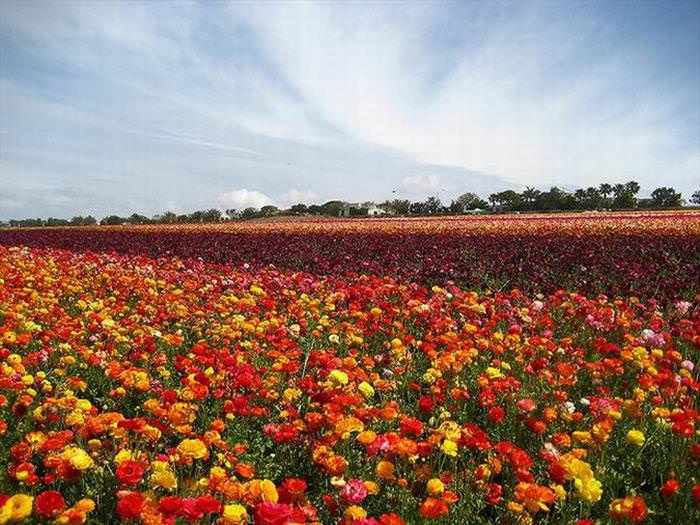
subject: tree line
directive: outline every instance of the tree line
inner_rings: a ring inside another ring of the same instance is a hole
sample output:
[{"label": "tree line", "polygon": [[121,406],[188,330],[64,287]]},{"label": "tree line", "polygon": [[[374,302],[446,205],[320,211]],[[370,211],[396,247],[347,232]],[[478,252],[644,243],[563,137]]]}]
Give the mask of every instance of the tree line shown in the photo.
[{"label": "tree line", "polygon": [[[550,211],[642,209],[658,209],[677,208],[684,205],[681,193],[670,187],[660,187],[655,189],[648,198],[637,198],[641,187],[635,180],[622,184],[603,184],[569,192],[555,186],[544,192],[527,186],[522,192],[510,190],[490,194],[487,200],[472,192],[467,192],[445,204],[436,196],[431,196],[423,201],[412,201],[405,199],[388,200],[376,205],[372,202],[366,202],[350,209],[349,215],[365,215],[368,207],[375,206],[387,214],[398,215],[420,215],[455,214],[469,212]],[[229,209],[222,211],[218,209],[198,210],[188,214],[179,214],[169,211],[150,217],[135,213],[127,217],[109,215],[99,220],[99,225],[201,223],[211,223],[229,220],[244,220],[284,215],[339,216],[348,205],[346,201],[332,200],[322,204],[310,204],[298,203],[285,210],[269,204],[260,208],[248,207],[241,210]],[[98,224],[96,217],[89,215],[69,219],[47,218],[12,219],[4,226],[23,227],[87,226]],[[690,199],[691,204],[700,206],[700,190],[694,192]]]}]

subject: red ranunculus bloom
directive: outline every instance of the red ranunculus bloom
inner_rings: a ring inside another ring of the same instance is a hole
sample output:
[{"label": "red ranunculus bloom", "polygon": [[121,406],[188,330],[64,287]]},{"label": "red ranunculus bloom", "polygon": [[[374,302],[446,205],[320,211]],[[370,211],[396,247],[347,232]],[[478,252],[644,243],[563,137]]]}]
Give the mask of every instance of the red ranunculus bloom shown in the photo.
[{"label": "red ranunculus bloom", "polygon": [[264,502],[257,505],[254,512],[254,521],[255,525],[286,525],[291,520],[292,514],[292,510],[290,506],[284,504],[268,502]]},{"label": "red ranunculus bloom", "polygon": [[675,479],[673,478],[666,481],[663,485],[660,491],[664,497],[669,498],[675,495],[681,487],[680,483]]},{"label": "red ranunculus bloom", "polygon": [[65,500],[60,493],[54,490],[49,490],[38,495],[34,501],[34,508],[36,513],[43,518],[50,518],[63,509],[65,504]]},{"label": "red ranunculus bloom", "polygon": [[116,509],[118,517],[122,520],[134,519],[138,517],[142,509],[145,500],[143,495],[138,492],[131,492],[123,497],[118,501]]},{"label": "red ranunculus bloom", "polygon": [[421,516],[425,518],[438,518],[448,513],[449,511],[447,504],[435,498],[429,497],[421,504],[419,512]]},{"label": "red ranunculus bloom", "polygon": [[175,496],[165,496],[159,501],[158,505],[158,509],[164,514],[168,516],[175,516],[180,514],[182,509],[183,503],[182,498]]},{"label": "red ranunculus bloom", "polygon": [[133,460],[125,460],[120,462],[117,468],[117,476],[122,483],[128,485],[136,484],[140,482],[145,472],[145,469],[141,463]]}]

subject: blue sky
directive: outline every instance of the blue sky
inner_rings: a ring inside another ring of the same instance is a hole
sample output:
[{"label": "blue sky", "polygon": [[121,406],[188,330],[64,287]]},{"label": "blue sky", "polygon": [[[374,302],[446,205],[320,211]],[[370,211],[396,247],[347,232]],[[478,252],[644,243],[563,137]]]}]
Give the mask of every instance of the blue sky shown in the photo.
[{"label": "blue sky", "polygon": [[34,216],[180,211],[212,207],[228,208],[329,200],[382,200],[389,197],[422,198],[436,193],[446,201],[464,191],[489,192],[509,188],[562,186],[569,189],[606,182],[640,181],[645,193],[660,185],[673,185],[687,196],[700,186],[700,1],[630,2],[345,2],[341,3],[105,2],[3,2],[0,6],[0,219]]}]

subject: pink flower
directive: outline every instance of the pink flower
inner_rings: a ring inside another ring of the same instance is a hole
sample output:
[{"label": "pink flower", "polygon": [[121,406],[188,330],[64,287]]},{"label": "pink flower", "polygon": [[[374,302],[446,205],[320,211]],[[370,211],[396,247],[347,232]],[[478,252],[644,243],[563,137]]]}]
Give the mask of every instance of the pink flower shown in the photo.
[{"label": "pink flower", "polygon": [[367,490],[363,482],[356,478],[348,480],[341,490],[340,493],[341,498],[347,503],[352,504],[358,504],[366,498],[367,494]]},{"label": "pink flower", "polygon": [[526,398],[519,400],[516,404],[519,410],[523,412],[530,412],[535,410],[537,405],[535,401],[530,398]]}]

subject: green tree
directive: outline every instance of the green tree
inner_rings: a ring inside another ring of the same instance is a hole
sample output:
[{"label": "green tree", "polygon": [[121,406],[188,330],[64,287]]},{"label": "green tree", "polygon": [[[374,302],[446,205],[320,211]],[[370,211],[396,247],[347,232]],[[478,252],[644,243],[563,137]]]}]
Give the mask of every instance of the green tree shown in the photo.
[{"label": "green tree", "polygon": [[202,212],[202,221],[210,223],[215,222],[220,222],[222,219],[222,212],[218,209],[212,208]]},{"label": "green tree", "polygon": [[690,201],[691,199],[691,203],[698,205],[700,205],[700,190],[696,190],[692,195]]},{"label": "green tree", "polygon": [[635,181],[630,181],[624,184],[614,184],[613,189],[614,199],[612,205],[615,208],[635,208],[637,205],[637,198],[636,196],[640,189],[640,185]]},{"label": "green tree", "polygon": [[130,224],[146,224],[150,223],[150,219],[146,216],[135,213],[134,213],[126,220]]},{"label": "green tree", "polygon": [[439,197],[435,196],[429,196],[424,203],[424,207],[425,213],[431,214],[435,214],[443,212],[444,210],[443,206]]},{"label": "green tree", "polygon": [[321,212],[323,215],[334,216],[339,216],[345,204],[343,201],[337,200],[333,200],[325,203],[321,206]]},{"label": "green tree", "polygon": [[266,205],[261,208],[260,212],[263,217],[269,217],[275,215],[279,210],[276,206],[272,205]]},{"label": "green tree", "polygon": [[173,223],[177,222],[177,216],[174,212],[170,211],[165,211],[162,215],[158,216],[157,221],[157,222],[164,223]]},{"label": "green tree", "polygon": [[127,222],[127,219],[116,215],[111,215],[104,217],[100,222],[101,225],[120,225]]},{"label": "green tree", "polygon": [[600,184],[598,189],[600,194],[602,198],[602,205],[608,208],[611,204],[610,197],[613,193],[613,188],[610,184],[606,183]]},{"label": "green tree", "polygon": [[525,205],[526,209],[530,210],[536,208],[536,202],[538,198],[541,193],[540,191],[534,188],[528,186],[522,193],[522,199]]},{"label": "green tree", "polygon": [[552,186],[549,191],[541,192],[536,201],[535,209],[548,211],[555,210],[560,210],[567,209],[571,200],[570,195],[563,190],[556,186]]},{"label": "green tree", "polygon": [[682,195],[673,188],[669,187],[658,187],[651,194],[652,204],[657,207],[667,208],[672,207],[678,207],[681,205]]},{"label": "green tree", "polygon": [[249,207],[244,209],[241,215],[242,219],[251,219],[259,217],[259,211],[255,208],[253,207]]},{"label": "green tree", "polygon": [[394,213],[398,215],[405,215],[409,213],[411,204],[409,200],[405,199],[394,199],[389,202],[389,209],[393,210]]},{"label": "green tree", "polygon": [[473,209],[485,208],[488,203],[476,194],[471,192],[465,192],[456,199],[455,201],[461,209],[453,210],[454,211],[475,210]]},{"label": "green tree", "polygon": [[68,220],[49,217],[46,221],[46,226],[52,227],[59,226],[64,226],[69,225],[69,221]]}]

